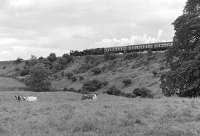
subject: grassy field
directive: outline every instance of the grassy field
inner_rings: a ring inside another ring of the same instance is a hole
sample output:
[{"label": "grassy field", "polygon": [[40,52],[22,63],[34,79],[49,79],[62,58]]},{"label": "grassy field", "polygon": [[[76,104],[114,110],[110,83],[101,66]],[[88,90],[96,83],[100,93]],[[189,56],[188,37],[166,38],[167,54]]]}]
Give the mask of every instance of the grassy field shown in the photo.
[{"label": "grassy field", "polygon": [[[155,99],[143,99],[139,98],[131,99],[120,97],[105,95],[101,94],[96,101],[90,101],[88,100],[82,101],[80,94],[65,92],[42,92],[38,93],[34,92],[10,91],[0,93],[0,135],[2,136],[6,135],[13,136],[83,136],[147,136],[200,136],[200,100],[198,99],[169,98]],[[27,96],[33,95],[38,97],[38,102],[28,103],[30,102],[16,102],[14,98],[15,94]]]},{"label": "grassy field", "polygon": [[[102,88],[102,90],[106,90],[110,86],[114,85],[122,91],[127,93],[137,87],[146,87],[152,90],[156,97],[154,99],[134,98],[130,98],[111,96],[104,94],[100,94],[101,90],[98,90],[98,99],[94,101],[86,100],[82,101],[80,94],[68,92],[38,92],[22,91],[20,90],[26,86],[24,84],[14,79],[6,77],[0,77],[0,136],[200,136],[200,99],[190,99],[173,97],[169,98],[164,98],[161,92],[159,77],[162,72],[166,70],[166,68],[162,69],[164,66],[164,59],[163,54],[155,54],[149,62],[147,56],[131,60],[124,60],[120,57],[115,60],[104,61],[99,58],[100,63],[85,72],[80,73],[74,72],[74,76],[78,78],[80,76],[84,77],[83,81],[77,81],[73,82],[65,77],[61,77],[62,73],[57,73],[58,78],[52,82],[53,86],[58,89],[66,87],[80,89],[83,83],[92,79],[97,79],[101,81],[107,80],[109,84],[106,88]],[[17,68],[21,68],[24,64],[16,65],[10,62],[2,62],[0,65],[0,76],[6,76],[15,75]],[[84,62],[84,58],[79,59],[77,58],[74,63],[68,66],[63,72],[72,72],[75,70],[82,70],[81,66],[88,64]],[[13,96],[18,95],[29,96],[31,95],[39,97],[37,102],[17,102]],[[98,75],[94,75],[90,70],[94,67],[104,69],[102,73]],[[132,79],[132,84],[126,87],[121,82],[125,79]],[[158,76],[154,76],[152,72],[156,70],[158,72]]]}]

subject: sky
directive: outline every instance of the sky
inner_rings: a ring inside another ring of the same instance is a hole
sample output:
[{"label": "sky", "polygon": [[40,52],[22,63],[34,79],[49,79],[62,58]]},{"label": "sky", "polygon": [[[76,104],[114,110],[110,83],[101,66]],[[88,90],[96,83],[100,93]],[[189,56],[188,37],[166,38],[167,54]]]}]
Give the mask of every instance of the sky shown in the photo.
[{"label": "sky", "polygon": [[154,42],[171,41],[174,34],[174,31],[172,23],[177,17],[181,15],[185,4],[187,0],[0,0],[0,60],[13,60],[19,57],[27,60],[32,54],[38,57],[42,56],[46,57],[53,52],[59,56],[72,50],[81,50],[91,48],[116,46],[120,46],[124,45]]}]

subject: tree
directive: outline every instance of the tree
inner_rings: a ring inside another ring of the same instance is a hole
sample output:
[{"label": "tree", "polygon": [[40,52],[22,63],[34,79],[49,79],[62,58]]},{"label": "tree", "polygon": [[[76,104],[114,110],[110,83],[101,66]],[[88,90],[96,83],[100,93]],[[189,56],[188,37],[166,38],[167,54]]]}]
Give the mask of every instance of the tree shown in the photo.
[{"label": "tree", "polygon": [[18,64],[24,61],[23,60],[23,59],[18,57],[15,61],[16,64]]},{"label": "tree", "polygon": [[30,76],[26,81],[26,85],[33,89],[33,90],[38,91],[45,91],[50,90],[51,85],[49,77],[50,73],[50,72],[44,65],[44,64],[39,63],[37,64],[30,69]]},{"label": "tree", "polygon": [[46,58],[51,62],[57,61],[56,60],[57,58],[55,53],[50,53],[50,55]]},{"label": "tree", "polygon": [[168,50],[167,54],[167,58],[168,62],[170,65],[170,71],[161,76],[161,87],[163,91],[163,92],[166,96],[170,96],[176,94],[179,96],[189,96],[191,97],[196,96],[200,96],[200,54],[200,11],[200,1],[198,0],[188,0],[184,9],[184,13],[176,19],[174,23],[173,23],[175,31],[175,35],[173,40],[174,44],[173,47]]}]

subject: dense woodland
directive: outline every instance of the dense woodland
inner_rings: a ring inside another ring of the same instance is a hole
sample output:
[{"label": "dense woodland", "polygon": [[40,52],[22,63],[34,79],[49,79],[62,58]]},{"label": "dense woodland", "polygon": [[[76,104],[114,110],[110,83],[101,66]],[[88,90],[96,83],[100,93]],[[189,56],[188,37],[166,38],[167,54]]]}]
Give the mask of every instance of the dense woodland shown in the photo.
[{"label": "dense woodland", "polygon": [[162,83],[161,86],[163,90],[163,93],[167,96],[175,95],[175,94],[179,96],[187,96],[191,97],[198,96],[200,95],[200,1],[198,0],[188,0],[184,9],[183,14],[176,19],[173,24],[174,26],[175,31],[175,35],[173,40],[174,44],[174,46],[168,50],[167,55],[167,59],[170,66],[170,71],[163,75],[161,79]]}]

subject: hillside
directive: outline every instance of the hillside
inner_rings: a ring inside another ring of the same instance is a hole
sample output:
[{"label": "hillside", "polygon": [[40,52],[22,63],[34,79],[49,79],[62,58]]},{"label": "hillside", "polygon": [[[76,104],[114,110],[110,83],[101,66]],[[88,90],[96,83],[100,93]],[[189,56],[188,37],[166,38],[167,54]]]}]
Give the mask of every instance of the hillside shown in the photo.
[{"label": "hillside", "polygon": [[[149,89],[157,96],[161,95],[160,83],[159,78],[160,80],[160,74],[166,70],[165,59],[165,53],[157,53],[150,54],[146,53],[140,54],[136,54],[134,53],[126,55],[104,56],[105,55],[97,56],[90,56],[74,57],[72,62],[66,65],[64,69],[54,72],[51,78],[52,80],[52,85],[54,89],[58,90],[62,90],[65,88],[72,88],[78,90],[82,88],[83,84],[87,82],[87,81],[96,80],[103,82],[106,82],[106,85],[98,90],[98,92],[102,92],[113,86],[124,92],[132,92],[136,88],[140,88],[144,87]],[[20,72],[25,66],[25,62],[17,63],[13,61],[11,62],[0,62],[0,75],[7,77],[18,77]],[[126,85],[122,82],[125,80],[129,80],[130,83]]]},{"label": "hillside", "polygon": [[[68,88],[81,89],[82,85],[86,82],[92,80],[107,81],[108,85],[99,90],[99,92],[107,90],[109,87],[114,86],[124,92],[128,92],[132,91],[136,88],[140,88],[144,87],[149,89],[153,91],[153,93],[157,95],[161,95],[160,83],[159,78],[160,80],[160,74],[166,70],[165,65],[165,58],[164,53],[156,53],[152,55],[144,54],[140,54],[135,56],[132,54],[128,56],[118,55],[115,59],[111,60],[105,60],[105,56],[92,56],[76,57],[73,63],[70,64],[65,70],[55,74],[56,79],[52,83],[53,87],[59,89]],[[131,80],[130,84],[125,86],[123,81],[128,79]],[[71,76],[76,79],[70,79],[68,75],[72,75]]]}]

